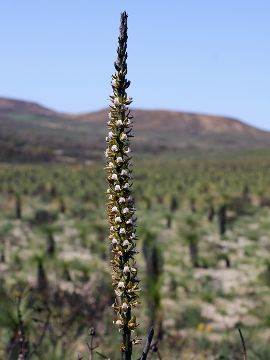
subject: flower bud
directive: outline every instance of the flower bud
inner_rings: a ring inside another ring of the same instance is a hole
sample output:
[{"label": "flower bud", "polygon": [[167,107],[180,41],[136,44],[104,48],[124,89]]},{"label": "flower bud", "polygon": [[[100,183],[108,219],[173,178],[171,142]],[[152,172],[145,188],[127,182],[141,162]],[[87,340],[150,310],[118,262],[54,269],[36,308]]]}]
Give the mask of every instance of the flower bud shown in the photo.
[{"label": "flower bud", "polygon": [[124,273],[126,274],[130,272],[130,270],[128,266],[125,266],[123,270]]},{"label": "flower bud", "polygon": [[116,126],[122,126],[123,125],[122,120],[117,120],[116,122]]},{"label": "flower bud", "polygon": [[128,247],[130,244],[131,243],[127,240],[124,240],[123,245],[124,247]]},{"label": "flower bud", "polygon": [[122,133],[120,137],[121,140],[123,141],[127,139],[127,134],[126,133]]},{"label": "flower bud", "polygon": [[118,284],[118,288],[123,289],[125,286],[124,282],[120,281]]}]

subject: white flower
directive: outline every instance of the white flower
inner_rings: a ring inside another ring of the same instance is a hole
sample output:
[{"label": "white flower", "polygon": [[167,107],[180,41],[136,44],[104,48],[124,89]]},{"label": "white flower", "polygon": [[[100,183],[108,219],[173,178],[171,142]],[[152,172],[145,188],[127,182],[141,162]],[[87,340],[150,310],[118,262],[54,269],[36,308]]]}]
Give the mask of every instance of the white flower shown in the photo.
[{"label": "white flower", "polygon": [[115,206],[113,207],[112,208],[113,213],[114,212],[118,212],[118,208]]},{"label": "white flower", "polygon": [[110,189],[107,189],[107,194],[110,194]]},{"label": "white flower", "polygon": [[108,138],[111,139],[114,137],[113,131],[112,133],[111,130],[108,134]]},{"label": "white flower", "polygon": [[117,152],[118,150],[118,149],[117,145],[112,145],[111,150],[112,151]]},{"label": "white flower", "polygon": [[105,157],[108,157],[108,153],[109,151],[107,148],[105,151]]},{"label": "white flower", "polygon": [[126,201],[124,197],[120,197],[119,199],[119,203],[123,203],[126,202]]},{"label": "white flower", "polygon": [[122,121],[123,120],[117,120],[116,122],[116,126],[121,126],[123,124]]},{"label": "white flower", "polygon": [[108,199],[109,197],[109,200],[111,200],[113,199],[113,195],[109,195]]},{"label": "white flower", "polygon": [[116,191],[120,191],[121,189],[120,185],[116,185],[115,188]]},{"label": "white flower", "polygon": [[111,121],[113,119],[113,115],[109,112],[108,116]]},{"label": "white flower", "polygon": [[125,247],[129,246],[130,244],[131,243],[127,240],[124,240],[123,245]]},{"label": "white flower", "polygon": [[125,214],[129,212],[129,209],[127,207],[123,209],[122,213]]},{"label": "white flower", "polygon": [[127,202],[132,202],[133,200],[133,198],[130,194],[127,200],[129,201]]},{"label": "white flower", "polygon": [[127,303],[123,303],[122,305],[122,309],[125,313],[128,309],[128,307]]},{"label": "white flower", "polygon": [[119,326],[122,326],[122,321],[121,320],[117,320],[116,322],[115,320],[115,324]]},{"label": "white flower", "polygon": [[126,176],[128,174],[127,170],[123,169],[121,172],[122,177],[123,176]]},{"label": "white flower", "polygon": [[120,281],[118,284],[118,288],[124,288],[125,287],[124,282]]},{"label": "white flower", "polygon": [[120,228],[120,234],[125,234],[126,232],[125,228]]},{"label": "white flower", "polygon": [[121,223],[122,222],[121,217],[116,217],[115,220],[116,223]]},{"label": "white flower", "polygon": [[112,241],[112,245],[116,245],[118,242],[116,238],[113,238]]},{"label": "white flower", "polygon": [[127,139],[127,134],[126,133],[122,133],[120,137],[121,140],[123,141]]},{"label": "white flower", "polygon": [[118,178],[117,174],[113,173],[111,176],[111,179],[115,180],[119,179]]},{"label": "white flower", "polygon": [[128,266],[125,266],[123,270],[124,273],[126,273],[130,272],[130,270]]},{"label": "white flower", "polygon": [[131,152],[129,151],[131,151],[129,147],[125,150],[123,151],[127,154]]},{"label": "white flower", "polygon": [[114,226],[111,226],[110,229],[111,232],[114,231]]},{"label": "white flower", "polygon": [[109,138],[107,136],[105,140],[106,140],[107,143],[109,140]]},{"label": "white flower", "polygon": [[117,163],[121,163],[123,161],[122,157],[117,157],[116,161]]},{"label": "white flower", "polygon": [[108,165],[109,168],[114,168],[115,166],[111,161]]},{"label": "white flower", "polygon": [[126,223],[127,224],[132,224],[133,223],[132,218],[131,218],[127,220]]},{"label": "white flower", "polygon": [[135,238],[136,237],[135,233],[132,233],[131,236],[131,238]]},{"label": "white flower", "polygon": [[129,188],[129,183],[125,183],[124,188],[127,189]]},{"label": "white flower", "polygon": [[120,102],[118,97],[115,97],[113,101],[115,105],[120,105]]},{"label": "white flower", "polygon": [[111,83],[113,86],[116,86],[117,84],[116,80],[114,78]]}]

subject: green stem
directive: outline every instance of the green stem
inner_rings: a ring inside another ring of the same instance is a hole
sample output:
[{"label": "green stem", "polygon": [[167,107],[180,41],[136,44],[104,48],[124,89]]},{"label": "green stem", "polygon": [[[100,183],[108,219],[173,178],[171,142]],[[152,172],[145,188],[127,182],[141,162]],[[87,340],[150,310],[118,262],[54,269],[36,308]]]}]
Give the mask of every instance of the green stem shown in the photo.
[{"label": "green stem", "polygon": [[[132,349],[131,332],[126,324],[123,330],[123,343],[125,351],[124,350],[123,356],[123,360],[131,360],[132,356]],[[129,310],[127,314],[127,324],[131,319],[131,311]]]}]

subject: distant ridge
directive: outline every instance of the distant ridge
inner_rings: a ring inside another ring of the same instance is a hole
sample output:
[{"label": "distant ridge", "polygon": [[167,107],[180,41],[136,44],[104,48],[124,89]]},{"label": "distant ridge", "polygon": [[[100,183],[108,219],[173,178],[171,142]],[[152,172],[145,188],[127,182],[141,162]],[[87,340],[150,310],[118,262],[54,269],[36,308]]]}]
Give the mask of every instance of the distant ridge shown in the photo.
[{"label": "distant ridge", "polygon": [[3,112],[16,112],[27,113],[35,115],[52,116],[57,115],[57,112],[43,106],[37,103],[33,102],[26,101],[8,98],[0,97],[0,111]]},{"label": "distant ridge", "polygon": [[[165,110],[149,110],[133,109],[132,114],[136,120],[136,130],[147,130],[158,129],[166,131],[170,130],[177,131],[182,131],[189,134],[202,134],[213,133],[220,134],[224,133],[228,134],[233,133],[246,134],[255,137],[253,138],[262,137],[269,138],[270,132],[258,129],[239,120],[222,116],[209,115],[205,114],[193,113]],[[100,111],[81,114],[73,117],[77,119],[86,122],[97,122],[104,121],[104,119],[107,115],[108,110],[106,109]]]},{"label": "distant ridge", "polygon": [[[65,114],[51,110],[37,103],[5,98],[0,98],[0,161],[62,161],[69,162],[102,159],[105,146],[105,137],[107,130],[108,109],[76,115],[72,114]],[[270,132],[260,130],[241,121],[227,117],[162,110],[147,110],[133,109],[135,138],[133,144],[133,148],[137,154],[147,155],[173,153],[176,157],[188,153],[206,152],[217,153],[229,151],[239,151],[265,148],[270,149]]]}]

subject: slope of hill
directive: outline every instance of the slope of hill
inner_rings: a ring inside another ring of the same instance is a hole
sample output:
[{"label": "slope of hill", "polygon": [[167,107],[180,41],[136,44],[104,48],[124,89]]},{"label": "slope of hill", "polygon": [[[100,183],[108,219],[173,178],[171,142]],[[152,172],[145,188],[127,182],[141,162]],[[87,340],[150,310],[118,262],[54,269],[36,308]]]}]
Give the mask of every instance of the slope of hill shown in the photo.
[{"label": "slope of hill", "polygon": [[[132,113],[136,121],[136,130],[151,130],[155,128],[166,131],[176,130],[193,135],[195,134],[216,133],[239,133],[248,134],[255,137],[270,137],[270,133],[259,130],[240,121],[235,119],[219,116],[171,111],[161,110],[145,110],[133,109]],[[76,117],[78,119],[85,122],[101,122],[107,115],[107,110],[100,111],[86,114],[81,114]]]},{"label": "slope of hill", "polygon": [[[78,160],[92,160],[102,158],[105,146],[104,140],[106,132],[107,110],[77,115],[67,115],[56,112],[34,103],[16,100],[0,98],[0,162],[21,161],[52,161],[56,160],[72,162]],[[270,133],[256,129],[237,120],[224,117],[159,110],[139,110],[135,109],[131,112],[134,116],[134,129],[136,134],[133,147],[138,154],[167,153],[181,154],[206,151],[219,152],[247,149],[270,148]]]},{"label": "slope of hill", "polygon": [[12,99],[6,98],[0,98],[0,112],[3,113],[17,112],[18,113],[26,113],[36,115],[46,116],[57,115],[57,112],[54,111],[36,103],[32,102]]},{"label": "slope of hill", "polygon": [[[142,145],[147,145],[146,147],[150,149],[159,145],[168,148],[185,148],[223,150],[229,149],[254,148],[269,146],[270,136],[269,132],[260,130],[246,124],[238,120],[219,116],[159,110],[141,110],[135,109],[132,111],[135,121],[136,141]],[[101,111],[77,116],[78,120],[91,124],[101,124],[107,116],[107,109]]]}]

